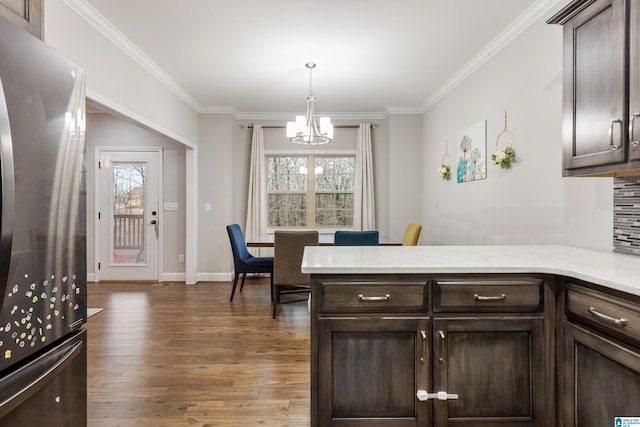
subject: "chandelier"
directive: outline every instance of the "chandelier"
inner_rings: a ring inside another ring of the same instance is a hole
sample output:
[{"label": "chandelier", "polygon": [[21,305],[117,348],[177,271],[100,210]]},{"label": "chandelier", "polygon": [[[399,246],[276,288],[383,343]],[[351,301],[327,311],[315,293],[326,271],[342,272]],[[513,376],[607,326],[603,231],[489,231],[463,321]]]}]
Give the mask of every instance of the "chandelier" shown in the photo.
[{"label": "chandelier", "polygon": [[292,142],[300,144],[313,145],[325,144],[331,142],[333,138],[333,126],[330,121],[330,117],[321,117],[319,121],[320,126],[318,127],[314,111],[314,106],[315,100],[312,89],[312,71],[317,65],[313,62],[308,62],[304,66],[309,69],[309,95],[307,98],[307,107],[306,116],[296,116],[295,121],[291,121],[287,122],[286,135]]}]

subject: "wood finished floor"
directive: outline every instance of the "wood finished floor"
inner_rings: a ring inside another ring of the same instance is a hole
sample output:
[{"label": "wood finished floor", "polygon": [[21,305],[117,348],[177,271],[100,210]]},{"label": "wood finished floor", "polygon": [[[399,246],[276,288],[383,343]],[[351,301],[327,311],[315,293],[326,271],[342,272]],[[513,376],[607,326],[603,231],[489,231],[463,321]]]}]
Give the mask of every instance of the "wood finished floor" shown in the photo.
[{"label": "wood finished floor", "polygon": [[248,279],[242,294],[236,293],[233,303],[229,303],[230,283],[203,283],[193,286],[176,283],[172,285],[93,283],[88,284],[89,307],[103,307],[103,311],[89,318],[86,326],[88,330],[88,426],[141,426],[145,427],[218,426],[223,427],[274,426],[309,427],[310,388],[309,357],[309,316],[305,302],[283,305],[275,321],[271,317],[268,279]]}]

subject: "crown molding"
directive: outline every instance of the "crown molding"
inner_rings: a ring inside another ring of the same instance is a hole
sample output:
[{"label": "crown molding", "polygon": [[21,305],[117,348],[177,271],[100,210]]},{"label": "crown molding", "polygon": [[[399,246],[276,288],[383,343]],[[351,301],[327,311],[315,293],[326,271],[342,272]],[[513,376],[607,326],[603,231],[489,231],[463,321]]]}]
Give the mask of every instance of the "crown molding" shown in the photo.
[{"label": "crown molding", "polygon": [[424,103],[421,108],[422,113],[426,112],[493,56],[500,51],[531,25],[548,12],[551,8],[557,4],[566,2],[568,0],[537,0],[513,22],[484,48],[459,70],[447,81],[430,97]]},{"label": "crown molding", "polygon": [[[243,113],[238,113],[233,117],[239,120],[248,120],[265,121],[269,120],[278,121],[290,121],[294,119],[296,115],[304,115],[304,113],[298,112],[271,113],[251,112],[241,112]],[[383,114],[378,112],[353,112],[345,113],[337,112],[333,113],[329,112],[325,112],[321,113],[316,113],[316,117],[327,116],[331,117],[332,121],[339,120],[382,120],[387,117]]]},{"label": "crown molding", "polygon": [[197,112],[201,110],[202,106],[185,90],[142,51],[96,10],[84,0],[63,0],[63,2],[107,38],[117,47],[130,57],[145,70],[155,77],[160,82]]},{"label": "crown molding", "polygon": [[[221,114],[230,114],[237,120],[289,120],[297,113],[279,113],[237,112],[233,106],[202,105],[115,27],[90,5],[84,0],[64,0],[62,1],[95,28],[142,67],[198,113]],[[537,0],[512,23],[441,86],[420,106],[390,106],[383,112],[326,113],[334,118],[343,118],[349,120],[359,120],[364,119],[375,120],[386,119],[389,115],[400,114],[423,114],[431,108],[493,56],[506,46],[527,28],[557,4],[564,3],[568,0]]]}]

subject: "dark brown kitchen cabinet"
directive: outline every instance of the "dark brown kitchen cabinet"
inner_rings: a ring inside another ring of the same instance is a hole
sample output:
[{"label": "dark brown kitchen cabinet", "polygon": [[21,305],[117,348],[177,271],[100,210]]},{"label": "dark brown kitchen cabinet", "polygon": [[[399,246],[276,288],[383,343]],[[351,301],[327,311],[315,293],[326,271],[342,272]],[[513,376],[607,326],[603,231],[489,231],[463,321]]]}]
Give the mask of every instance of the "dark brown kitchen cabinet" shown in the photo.
[{"label": "dark brown kitchen cabinet", "polygon": [[43,0],[0,0],[0,15],[30,32],[35,36],[41,39],[44,37],[43,23],[43,9],[44,7]]},{"label": "dark brown kitchen cabinet", "polygon": [[570,322],[564,322],[564,352],[562,370],[561,404],[559,406],[564,427],[591,427],[614,426],[614,417],[640,417],[640,353],[631,347],[602,334]]},{"label": "dark brown kitchen cabinet", "polygon": [[629,91],[629,159],[632,161],[640,161],[640,0],[630,0],[630,44]]},{"label": "dark brown kitchen cabinet", "polygon": [[563,176],[607,174],[626,169],[628,157],[628,96],[626,75],[628,67],[628,37],[627,33],[628,11],[625,0],[575,0],[547,22],[563,24],[563,112],[562,129],[563,151]]},{"label": "dark brown kitchen cabinet", "polygon": [[430,407],[428,402],[420,402],[416,397],[417,390],[427,389],[430,384],[430,321],[428,317],[428,281],[423,277],[407,275],[384,276],[312,276],[311,369],[311,427],[350,426],[431,427]]},{"label": "dark brown kitchen cabinet", "polygon": [[431,277],[419,275],[312,275],[311,350],[311,427],[349,426],[404,427],[474,427],[485,426],[511,427],[551,425],[555,412],[553,332],[551,311],[545,311],[545,278],[516,275],[474,275]]},{"label": "dark brown kitchen cabinet", "polygon": [[640,417],[640,298],[631,295],[612,292],[589,284],[569,280],[565,285],[565,309],[566,319],[563,323],[563,338],[559,380],[560,388],[560,416],[563,427],[594,427],[613,425],[614,417]]},{"label": "dark brown kitchen cabinet", "polygon": [[489,419],[492,426],[544,426],[544,406],[553,402],[545,402],[545,375],[543,319],[539,318],[477,318],[433,319],[434,348],[433,363],[434,391],[444,391],[459,395],[458,399],[442,401],[434,400],[433,405],[435,426],[485,427]]},{"label": "dark brown kitchen cabinet", "polygon": [[363,318],[323,318],[318,321],[318,338],[319,342],[318,365],[319,373],[317,395],[318,412],[313,426],[378,426],[413,427],[430,425],[429,407],[427,402],[416,401],[416,390],[426,389],[429,381],[430,349],[428,345],[430,337],[429,322],[427,318]]},{"label": "dark brown kitchen cabinet", "polygon": [[554,343],[550,340],[545,341],[544,300],[545,285],[542,278],[515,276],[486,276],[478,278],[470,276],[457,279],[439,278],[433,280],[433,390],[459,395],[457,399],[443,401],[433,400],[434,426],[484,427],[490,419],[492,426],[545,426],[545,408],[553,405],[553,384],[549,382],[551,367],[546,358]]}]

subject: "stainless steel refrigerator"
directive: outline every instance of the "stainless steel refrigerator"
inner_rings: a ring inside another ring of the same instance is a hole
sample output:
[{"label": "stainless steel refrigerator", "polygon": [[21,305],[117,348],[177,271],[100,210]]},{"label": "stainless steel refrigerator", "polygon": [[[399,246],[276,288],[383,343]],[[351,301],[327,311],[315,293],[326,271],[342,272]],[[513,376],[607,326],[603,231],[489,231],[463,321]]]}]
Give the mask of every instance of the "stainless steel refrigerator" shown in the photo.
[{"label": "stainless steel refrigerator", "polygon": [[84,138],[85,128],[85,72],[49,46],[0,16],[0,365],[0,426],[85,426],[86,418],[86,331],[83,327],[87,316]]}]

